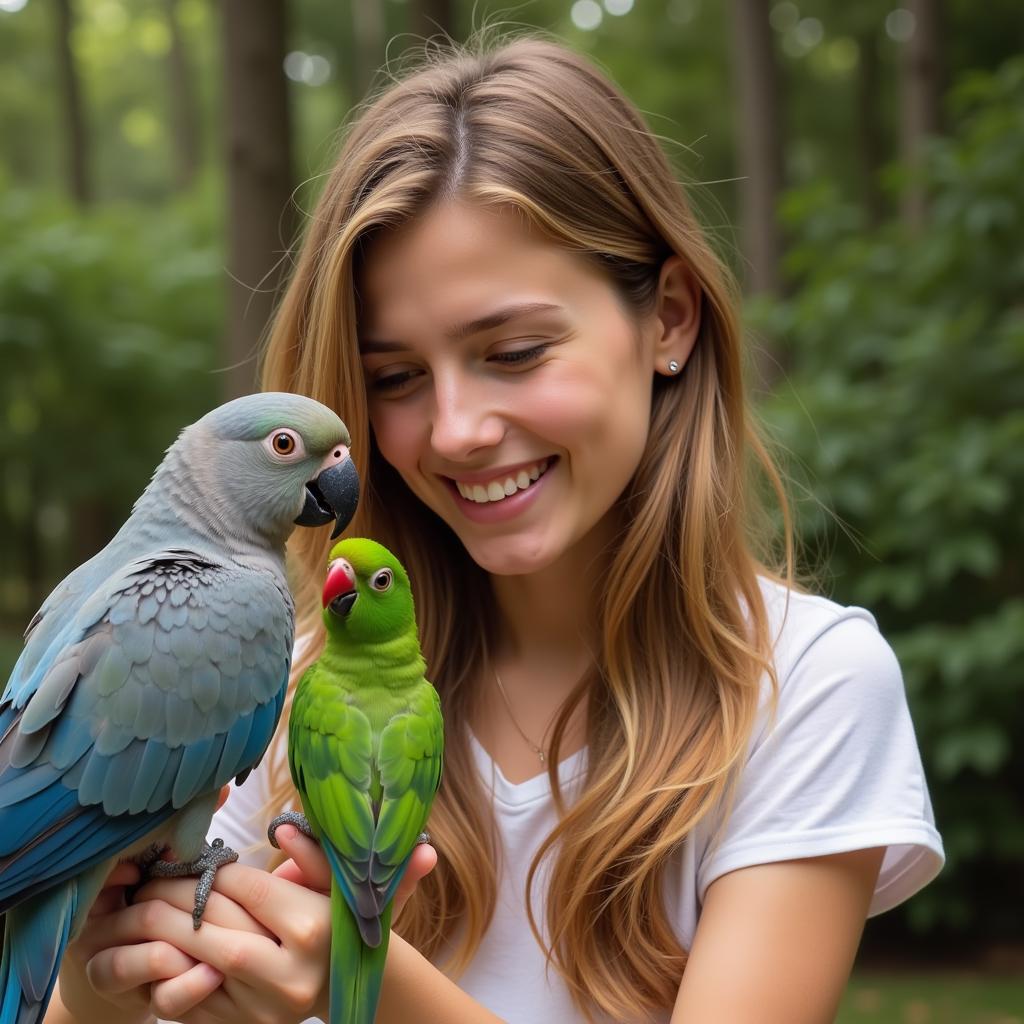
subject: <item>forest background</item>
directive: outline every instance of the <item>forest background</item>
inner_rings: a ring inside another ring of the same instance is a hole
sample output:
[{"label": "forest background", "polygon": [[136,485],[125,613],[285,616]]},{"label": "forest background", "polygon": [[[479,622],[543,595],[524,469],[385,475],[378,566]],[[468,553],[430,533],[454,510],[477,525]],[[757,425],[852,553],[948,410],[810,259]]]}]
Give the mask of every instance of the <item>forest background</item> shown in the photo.
[{"label": "forest background", "polygon": [[[830,597],[871,608],[900,658],[949,863],[939,879],[905,906],[868,923],[860,959],[864,967],[955,964],[1000,992],[1000,976],[1024,978],[1024,290],[1024,15],[1019,0],[857,0],[576,0],[290,0],[0,0],[0,679],[14,662],[25,622],[56,581],[110,538],[178,429],[221,400],[252,389],[256,351],[294,244],[352,108],[429,37],[444,32],[459,41],[484,24],[549,31],[601,63],[646,112],[720,249],[746,285],[751,384],[791,479],[805,563]],[[1024,984],[1016,995],[970,1011],[976,1021],[1024,1021]],[[939,1021],[948,1010],[911,991],[892,1020]],[[865,988],[851,1019],[879,1019]]]}]

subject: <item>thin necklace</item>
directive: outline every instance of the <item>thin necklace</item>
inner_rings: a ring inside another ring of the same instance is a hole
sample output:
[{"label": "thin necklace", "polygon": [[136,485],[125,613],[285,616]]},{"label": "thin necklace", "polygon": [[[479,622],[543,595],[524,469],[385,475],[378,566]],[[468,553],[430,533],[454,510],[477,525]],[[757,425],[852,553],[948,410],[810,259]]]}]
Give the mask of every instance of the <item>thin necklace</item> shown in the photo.
[{"label": "thin necklace", "polygon": [[507,694],[500,678],[496,670],[492,669],[497,685],[506,705],[512,723],[523,739],[537,755],[542,764],[546,763],[546,756],[544,750],[533,742],[525,733],[517,721]]}]

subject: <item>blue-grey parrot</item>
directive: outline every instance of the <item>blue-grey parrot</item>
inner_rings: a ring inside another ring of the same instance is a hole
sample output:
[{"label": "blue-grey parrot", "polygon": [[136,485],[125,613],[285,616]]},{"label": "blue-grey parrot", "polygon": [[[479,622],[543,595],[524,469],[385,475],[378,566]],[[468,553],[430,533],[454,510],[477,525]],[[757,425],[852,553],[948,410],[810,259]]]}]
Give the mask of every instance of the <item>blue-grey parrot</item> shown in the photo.
[{"label": "blue-grey parrot", "polygon": [[[130,858],[149,865],[152,874],[202,874],[193,921],[198,928],[215,867],[236,855],[204,842],[220,789],[231,779],[242,780],[263,756],[281,715],[289,673],[294,627],[293,605],[285,577],[284,545],[294,526],[335,523],[335,537],[352,518],[358,497],[358,478],[349,454],[348,429],[335,413],[310,398],[267,392],[235,400],[214,410],[184,430],[169,450],[126,522],[107,546],[58,584],[29,624],[24,648],[0,700],[0,906],[4,927],[0,985],[0,1024],[35,1024],[43,1018],[68,941],[75,937],[107,875],[118,860]],[[151,863],[170,847],[175,864]]]}]

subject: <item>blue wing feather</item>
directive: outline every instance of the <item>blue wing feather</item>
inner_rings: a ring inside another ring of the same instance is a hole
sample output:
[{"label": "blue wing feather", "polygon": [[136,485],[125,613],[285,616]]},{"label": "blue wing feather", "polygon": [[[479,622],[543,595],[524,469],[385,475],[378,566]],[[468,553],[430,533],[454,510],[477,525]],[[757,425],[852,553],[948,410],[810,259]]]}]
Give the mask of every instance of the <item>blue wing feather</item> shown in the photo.
[{"label": "blue wing feather", "polygon": [[0,967],[0,1024],[24,1024],[37,1020],[41,1007],[46,1006],[56,982],[58,966],[68,943],[78,901],[76,887],[72,886],[57,890],[31,907],[31,915],[17,914],[9,921],[3,937],[3,950]]},{"label": "blue wing feather", "polygon": [[[69,608],[60,607],[63,624],[57,629],[45,618],[36,625],[0,702],[0,805],[6,826],[0,835],[0,912],[111,857],[154,830],[190,801],[249,771],[265,752],[281,714],[288,674],[293,620],[289,594],[273,575],[180,552],[165,552],[133,563]],[[16,753],[29,763],[15,764]]]},{"label": "blue wing feather", "polygon": [[33,842],[0,876],[0,910],[5,912],[32,896],[78,875],[90,867],[108,860],[170,818],[175,812],[170,806],[159,813],[109,818],[97,807],[83,808],[78,804],[73,791],[59,792],[59,788],[50,796],[54,806],[65,808],[65,817],[52,832]]}]

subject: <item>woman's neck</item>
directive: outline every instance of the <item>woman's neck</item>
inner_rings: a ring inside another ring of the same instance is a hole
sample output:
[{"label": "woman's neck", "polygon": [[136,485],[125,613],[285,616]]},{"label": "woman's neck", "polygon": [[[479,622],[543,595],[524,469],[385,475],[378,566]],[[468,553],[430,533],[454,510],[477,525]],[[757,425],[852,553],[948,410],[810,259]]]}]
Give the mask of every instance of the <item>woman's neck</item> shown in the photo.
[{"label": "woman's neck", "polygon": [[[594,665],[599,643],[597,613],[599,598],[608,571],[608,530],[596,530],[546,570],[526,576],[495,576],[491,578],[498,611],[499,628],[497,649],[492,652],[491,673],[480,681],[480,696],[474,723],[476,734],[509,781],[516,783],[546,771],[547,760],[540,761],[535,746],[539,746],[549,756],[554,721],[568,697]],[[585,705],[577,705],[558,756],[564,758],[585,744]],[[499,674],[502,686],[491,676]]]},{"label": "woman's neck", "polygon": [[528,575],[492,576],[491,581],[497,606],[499,626],[498,649],[493,655],[500,660],[519,662],[563,665],[592,660],[598,635],[596,618],[600,595],[610,559],[605,532],[599,524],[591,534],[555,562],[539,572]]}]

